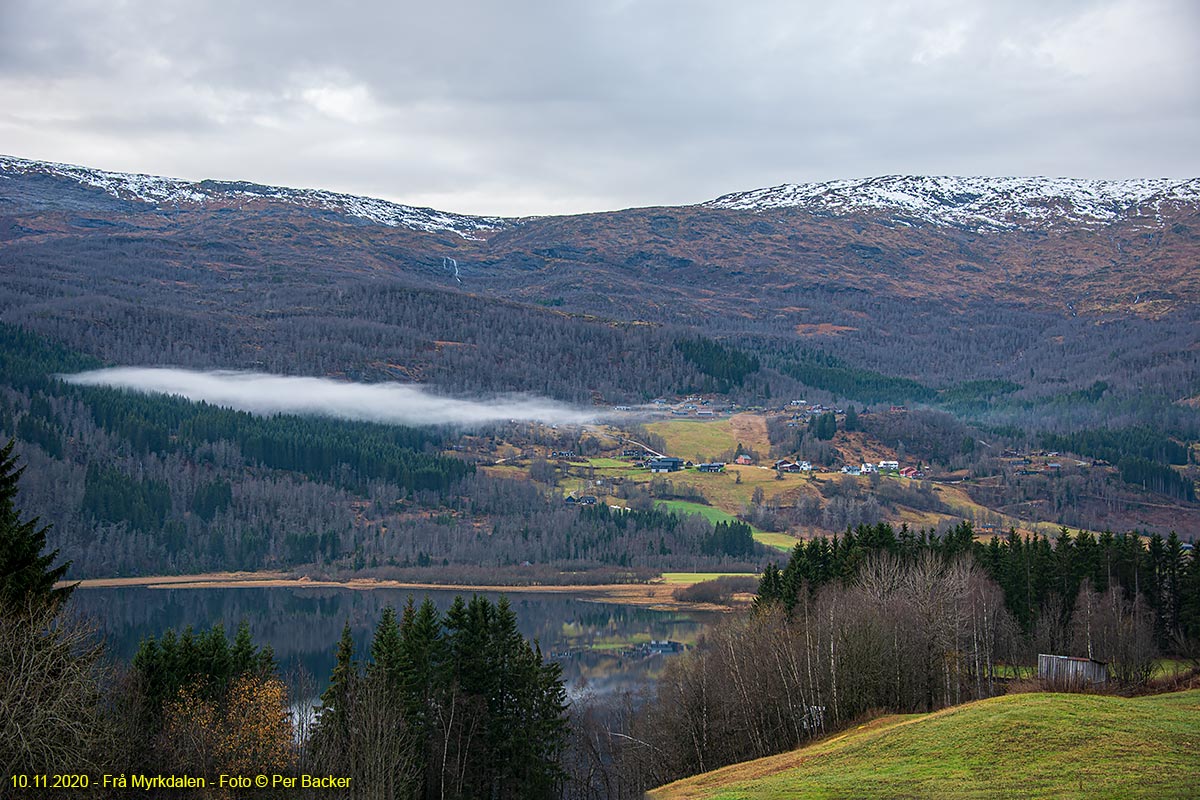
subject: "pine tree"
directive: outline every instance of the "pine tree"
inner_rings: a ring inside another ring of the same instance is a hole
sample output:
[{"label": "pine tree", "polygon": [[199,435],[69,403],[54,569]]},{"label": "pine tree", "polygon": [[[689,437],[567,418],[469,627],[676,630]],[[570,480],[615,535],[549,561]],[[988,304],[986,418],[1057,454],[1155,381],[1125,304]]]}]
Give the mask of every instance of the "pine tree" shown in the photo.
[{"label": "pine tree", "polygon": [[45,602],[61,605],[70,595],[75,586],[55,588],[55,584],[66,572],[71,562],[52,567],[59,554],[58,549],[44,556],[48,526],[39,527],[37,517],[23,522],[15,503],[18,482],[25,468],[17,466],[17,458],[13,453],[15,441],[11,439],[0,451],[0,608],[8,610],[22,609],[29,605]]}]

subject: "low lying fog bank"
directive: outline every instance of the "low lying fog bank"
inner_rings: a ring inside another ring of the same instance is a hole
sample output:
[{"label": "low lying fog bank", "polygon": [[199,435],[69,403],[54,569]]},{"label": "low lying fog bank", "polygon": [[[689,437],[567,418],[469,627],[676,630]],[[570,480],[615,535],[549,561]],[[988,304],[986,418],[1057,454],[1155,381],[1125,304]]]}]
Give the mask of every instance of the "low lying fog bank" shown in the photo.
[{"label": "low lying fog bank", "polygon": [[277,413],[330,416],[344,419],[408,425],[443,425],[466,426],[509,421],[536,421],[551,424],[586,424],[596,421],[596,412],[531,395],[504,395],[486,399],[464,399],[436,395],[421,385],[400,383],[362,384],[322,378],[282,376],[240,371],[196,371],[173,368],[118,367],[62,376],[68,382],[81,385],[104,386],[171,395],[261,414]]}]

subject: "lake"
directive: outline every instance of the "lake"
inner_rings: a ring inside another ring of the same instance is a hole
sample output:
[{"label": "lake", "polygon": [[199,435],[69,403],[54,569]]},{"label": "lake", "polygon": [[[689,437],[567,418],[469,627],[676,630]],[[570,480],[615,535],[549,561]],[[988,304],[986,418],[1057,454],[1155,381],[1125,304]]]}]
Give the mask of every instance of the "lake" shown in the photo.
[{"label": "lake", "polygon": [[[443,612],[461,592],[376,589],[367,591],[333,588],[271,587],[168,589],[122,587],[118,588],[80,588],[71,596],[73,609],[95,620],[105,637],[110,652],[120,659],[131,660],[142,638],[152,635],[159,637],[169,628],[202,630],[221,623],[231,640],[241,620],[248,622],[256,644],[271,645],[282,673],[301,695],[318,696],[326,686],[343,624],[349,620],[359,659],[366,655],[373,632],[385,606],[392,605],[399,611],[412,594],[418,603],[429,596]],[[659,611],[636,607],[574,599],[567,595],[522,593],[508,595],[524,635],[539,642],[545,657],[560,662],[570,695],[636,692],[650,685],[669,656],[645,654],[636,650],[636,644],[668,640],[690,645],[716,615],[693,612]],[[301,672],[312,676],[307,689],[296,678]],[[480,593],[494,601],[498,594]]]}]

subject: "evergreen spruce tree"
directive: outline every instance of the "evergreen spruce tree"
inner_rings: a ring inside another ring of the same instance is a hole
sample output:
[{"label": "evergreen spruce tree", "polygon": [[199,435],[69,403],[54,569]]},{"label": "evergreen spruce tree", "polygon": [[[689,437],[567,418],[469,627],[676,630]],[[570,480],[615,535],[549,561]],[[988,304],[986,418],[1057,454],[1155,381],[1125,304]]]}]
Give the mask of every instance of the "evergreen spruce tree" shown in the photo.
[{"label": "evergreen spruce tree", "polygon": [[230,654],[232,674],[238,675],[252,671],[255,664],[256,654],[248,624],[244,619],[239,625]]},{"label": "evergreen spruce tree", "polygon": [[418,609],[410,597],[403,614],[401,626],[401,686],[404,714],[417,741],[418,752],[425,752],[431,729],[431,709],[435,701],[437,671],[443,662],[443,646],[439,614],[433,601],[427,598]]},{"label": "evergreen spruce tree", "polygon": [[206,633],[200,635],[198,643],[198,671],[207,677],[216,692],[223,693],[227,688],[233,675],[231,670],[232,663],[228,640],[222,625],[216,624]]},{"label": "evergreen spruce tree", "polygon": [[337,649],[335,666],[331,674],[329,686],[321,696],[322,707],[320,717],[320,726],[335,735],[335,741],[348,741],[349,714],[356,683],[359,677],[358,668],[354,660],[354,643],[348,620],[344,625]]},{"label": "evergreen spruce tree", "polygon": [[775,562],[770,562],[764,570],[759,582],[757,596],[754,601],[754,610],[759,610],[773,604],[783,602],[783,595],[782,576]]},{"label": "evergreen spruce tree", "polygon": [[401,669],[402,651],[401,637],[395,609],[389,605],[384,609],[374,635],[370,651],[372,662],[368,669],[368,675],[373,679],[381,681],[390,703],[398,699],[402,677]]},{"label": "evergreen spruce tree", "polygon": [[1200,554],[1194,548],[1183,577],[1183,587],[1180,613],[1181,647],[1183,654],[1195,659],[1200,659]]},{"label": "evergreen spruce tree", "polygon": [[10,440],[0,451],[0,609],[13,610],[22,609],[32,603],[39,604],[45,602],[60,604],[70,596],[75,586],[55,588],[55,583],[59,581],[68,569],[70,562],[54,566],[59,550],[44,555],[48,526],[38,527],[38,518],[22,522],[16,505],[17,485],[25,467],[17,467],[17,458],[13,453],[16,440]]}]

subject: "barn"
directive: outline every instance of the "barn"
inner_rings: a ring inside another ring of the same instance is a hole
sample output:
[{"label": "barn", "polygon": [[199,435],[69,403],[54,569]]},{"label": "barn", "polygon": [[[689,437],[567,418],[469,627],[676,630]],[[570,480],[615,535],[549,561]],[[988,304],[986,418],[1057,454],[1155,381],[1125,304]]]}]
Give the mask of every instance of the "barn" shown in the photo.
[{"label": "barn", "polygon": [[1108,678],[1108,668],[1107,663],[1088,658],[1084,658],[1045,654],[1038,654],[1038,675],[1041,680],[1055,687],[1076,688],[1104,685]]}]

